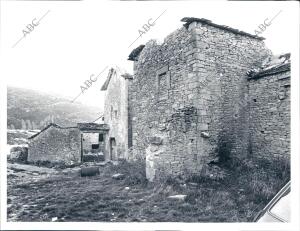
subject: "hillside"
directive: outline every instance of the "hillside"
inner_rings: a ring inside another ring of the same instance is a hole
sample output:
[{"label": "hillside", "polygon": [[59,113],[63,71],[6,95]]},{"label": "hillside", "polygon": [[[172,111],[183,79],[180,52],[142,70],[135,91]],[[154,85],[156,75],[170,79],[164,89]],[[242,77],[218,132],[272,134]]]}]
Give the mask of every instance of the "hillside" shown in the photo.
[{"label": "hillside", "polygon": [[101,113],[101,109],[84,105],[79,103],[71,103],[71,101],[67,99],[32,90],[13,87],[8,87],[7,92],[7,106],[8,120],[7,122],[8,128],[15,129],[40,129],[49,123],[52,122],[56,123],[62,126],[72,126],[78,122],[91,122],[98,118]]}]

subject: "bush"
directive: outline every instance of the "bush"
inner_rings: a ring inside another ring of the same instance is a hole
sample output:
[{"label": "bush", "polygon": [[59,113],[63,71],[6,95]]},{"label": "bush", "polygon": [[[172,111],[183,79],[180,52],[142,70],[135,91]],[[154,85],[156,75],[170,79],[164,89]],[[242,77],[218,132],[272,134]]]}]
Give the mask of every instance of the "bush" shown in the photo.
[{"label": "bush", "polygon": [[121,160],[118,165],[112,165],[110,168],[111,171],[121,173],[125,175],[127,177],[124,179],[124,183],[127,185],[146,184],[147,184],[146,173],[146,164],[144,160],[138,160],[130,162],[128,162],[125,160]]},{"label": "bush", "polygon": [[100,162],[105,160],[105,158],[103,154],[104,153],[87,153],[89,154],[84,154],[83,157],[83,162]]},{"label": "bush", "polygon": [[231,159],[231,154],[232,144],[228,140],[223,138],[223,139],[218,140],[217,156],[218,156],[220,164],[221,163],[225,163]]},{"label": "bush", "polygon": [[39,160],[34,162],[33,163],[33,164],[41,167],[46,167],[51,168],[55,166],[55,164],[47,160]]},{"label": "bush", "polygon": [[80,165],[80,163],[76,164],[72,163],[66,163],[62,161],[59,161],[51,162],[47,160],[39,160],[32,163],[33,164],[37,166],[42,167],[43,167],[59,169],[71,168],[76,166]]},{"label": "bush", "polygon": [[248,189],[254,197],[259,196],[261,200],[269,200],[287,183],[290,179],[290,164],[288,160],[284,159],[263,159],[262,158],[255,160],[251,160],[254,167],[246,169],[248,174],[250,175],[248,180]]},{"label": "bush", "polygon": [[27,162],[28,154],[28,147],[20,146],[15,146],[17,147],[12,147],[10,151],[10,159],[15,161],[16,162],[25,163]]}]

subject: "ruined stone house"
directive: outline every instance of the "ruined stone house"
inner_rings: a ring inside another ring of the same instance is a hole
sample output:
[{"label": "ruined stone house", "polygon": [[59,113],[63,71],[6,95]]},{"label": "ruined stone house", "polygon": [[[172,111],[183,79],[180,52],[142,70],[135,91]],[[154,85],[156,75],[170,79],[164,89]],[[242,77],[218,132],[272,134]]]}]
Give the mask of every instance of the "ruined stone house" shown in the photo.
[{"label": "ruined stone house", "polygon": [[216,24],[206,19],[190,18],[183,18],[184,26],[168,35],[161,44],[153,40],[133,50],[128,58],[134,62],[134,74],[128,85],[128,112],[130,136],[129,143],[134,155],[142,155],[146,157],[148,176],[153,179],[161,174],[176,175],[184,175],[192,173],[197,173],[208,163],[223,161],[233,157],[242,158],[253,156],[267,158],[289,158],[290,152],[290,60],[289,55],[274,57],[271,52],[265,46],[263,38],[225,26]]},{"label": "ruined stone house", "polygon": [[283,158],[290,159],[290,54],[275,56],[265,46],[263,38],[225,26],[219,25],[205,19],[191,18],[183,18],[184,25],[166,37],[161,44],[153,40],[134,49],[129,56],[129,60],[133,61],[134,71],[133,75],[127,74],[118,67],[111,68],[101,90],[105,91],[104,124],[88,125],[80,124],[76,127],[65,128],[52,124],[38,134],[32,137],[29,146],[29,161],[44,160],[58,161],[60,160],[78,162],[82,161],[83,155],[90,152],[103,152],[106,160],[133,159],[141,157],[146,159],[146,171],[149,181],[164,175],[186,175],[199,172],[210,163],[218,163],[233,157],[242,158],[255,157],[273,159]]},{"label": "ruined stone house", "polygon": [[108,128],[105,124],[87,123],[78,123],[76,127],[62,127],[56,124],[51,123],[38,133],[29,138],[28,159],[29,162],[45,161],[54,162],[75,163],[79,163],[83,161],[85,155],[92,153],[106,153],[106,148],[105,141]]},{"label": "ruined stone house", "polygon": [[128,86],[129,82],[132,78],[128,73],[127,75],[123,69],[122,71],[119,67],[115,67],[110,69],[107,78],[102,87],[101,90],[106,92],[105,93],[104,118],[104,122],[109,128],[106,138],[106,154],[105,159],[110,160],[128,159],[128,153],[130,134],[131,133],[128,126]]},{"label": "ruined stone house", "polygon": [[290,54],[283,54],[285,55],[273,56],[266,60],[259,69],[251,70],[248,74],[248,89],[249,100],[247,109],[249,114],[249,154],[263,157],[272,158],[276,157],[290,159],[290,80],[291,76],[290,67]]},{"label": "ruined stone house", "polygon": [[77,126],[80,131],[81,135],[81,140],[80,138],[81,144],[81,152],[84,157],[85,154],[92,153],[100,153],[105,154],[106,152],[106,142],[105,142],[108,130],[109,130],[108,126],[106,124],[88,123],[78,123]]},{"label": "ruined stone house", "polygon": [[112,160],[127,159],[129,143],[128,114],[128,82],[132,77],[117,67],[110,69],[106,80],[101,89],[106,92],[106,97],[104,111],[105,116],[102,119],[102,123],[79,123],[74,127],[62,127],[53,123],[50,124],[41,131],[30,138],[28,160],[29,162],[43,161],[73,163],[79,163],[85,161],[90,154],[103,154],[103,160]]}]

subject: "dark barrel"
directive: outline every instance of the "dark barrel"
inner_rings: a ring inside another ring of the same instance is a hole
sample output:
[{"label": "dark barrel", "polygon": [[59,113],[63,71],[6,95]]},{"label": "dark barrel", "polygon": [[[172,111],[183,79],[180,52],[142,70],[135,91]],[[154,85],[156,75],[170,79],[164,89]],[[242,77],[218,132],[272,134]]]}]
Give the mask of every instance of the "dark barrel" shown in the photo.
[{"label": "dark barrel", "polygon": [[98,174],[100,174],[99,169],[99,167],[95,166],[91,167],[85,167],[81,168],[80,175],[81,173],[81,177],[94,176]]}]

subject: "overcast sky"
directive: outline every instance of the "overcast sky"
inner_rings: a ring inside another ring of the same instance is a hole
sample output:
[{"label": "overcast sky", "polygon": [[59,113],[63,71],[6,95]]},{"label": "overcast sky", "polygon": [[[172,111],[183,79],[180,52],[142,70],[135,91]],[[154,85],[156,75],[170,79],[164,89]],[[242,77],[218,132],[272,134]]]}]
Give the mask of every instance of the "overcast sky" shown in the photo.
[{"label": "overcast sky", "polygon": [[[81,91],[80,86],[84,86],[84,81],[90,78],[91,74],[98,75],[106,66],[117,65],[132,73],[133,62],[127,60],[129,53],[135,48],[151,39],[157,39],[161,41],[170,33],[182,26],[181,18],[190,17],[207,18],[218,24],[227,25],[254,34],[254,32],[266,19],[271,20],[278,12],[279,14],[261,36],[266,38],[266,44],[275,54],[289,52],[293,50],[297,42],[298,26],[298,4],[294,2],[207,2],[200,1],[166,2],[124,2],[113,1],[109,2],[95,1],[73,2],[25,1],[1,2],[1,78],[5,78],[8,85],[23,87],[61,95],[74,99]],[[100,88],[107,75],[108,67],[95,83],[76,100],[86,104],[102,106],[104,96]],[[139,30],[150,19],[154,20],[161,15],[148,32],[138,39],[139,35]],[[37,27],[22,39],[26,24],[35,23],[43,16]]]}]

